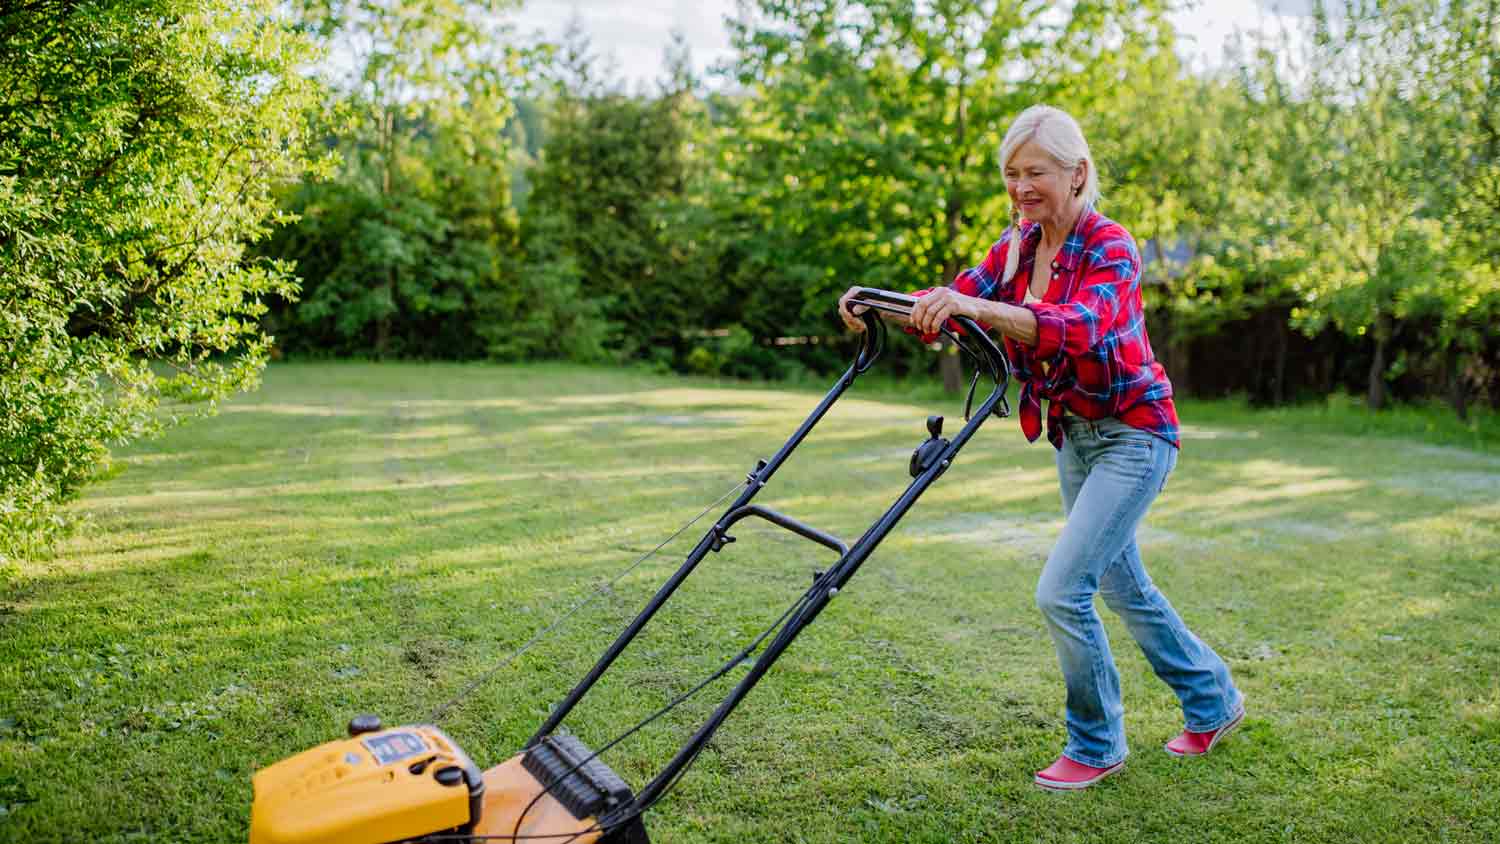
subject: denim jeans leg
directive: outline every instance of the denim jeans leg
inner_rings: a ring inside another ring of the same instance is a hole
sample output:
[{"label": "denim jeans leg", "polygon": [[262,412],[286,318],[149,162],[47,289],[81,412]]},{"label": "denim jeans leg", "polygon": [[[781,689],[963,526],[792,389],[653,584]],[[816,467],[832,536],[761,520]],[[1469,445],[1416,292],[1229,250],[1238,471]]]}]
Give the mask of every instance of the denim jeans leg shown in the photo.
[{"label": "denim jeans leg", "polygon": [[1194,731],[1212,731],[1233,719],[1241,704],[1240,694],[1232,683],[1228,667],[1218,655],[1191,632],[1163,594],[1155,587],[1145,569],[1134,541],[1106,571],[1100,582],[1100,593],[1106,604],[1123,620],[1156,674],[1173,689],[1181,703],[1187,729]]},{"label": "denim jeans leg", "polygon": [[1052,635],[1067,688],[1067,722],[1069,738],[1063,755],[1083,764],[1100,767],[1116,764],[1128,754],[1118,676],[1107,637],[1093,602],[1105,572],[1133,543],[1136,526],[1145,514],[1176,458],[1173,446],[1147,434],[1122,439],[1100,437],[1090,423],[1070,424],[1057,460],[1067,521],[1045,565],[1035,595]]}]

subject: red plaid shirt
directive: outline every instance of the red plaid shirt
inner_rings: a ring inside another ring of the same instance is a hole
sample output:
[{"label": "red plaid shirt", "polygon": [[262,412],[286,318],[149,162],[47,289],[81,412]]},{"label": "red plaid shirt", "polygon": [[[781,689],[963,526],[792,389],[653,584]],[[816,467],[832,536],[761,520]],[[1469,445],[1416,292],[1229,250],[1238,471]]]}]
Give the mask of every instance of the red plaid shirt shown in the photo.
[{"label": "red plaid shirt", "polygon": [[1019,268],[1010,283],[1001,284],[1009,246],[1008,232],[991,249],[980,265],[960,272],[950,286],[962,294],[1023,306],[1032,311],[1037,319],[1038,343],[1030,348],[1006,338],[1005,346],[1022,387],[1019,407],[1021,428],[1030,442],[1038,438],[1041,428],[1040,400],[1048,400],[1047,426],[1048,440],[1059,449],[1063,440],[1063,409],[1088,420],[1113,417],[1179,446],[1179,429],[1171,385],[1161,364],[1154,357],[1146,330],[1140,288],[1141,259],[1132,236],[1122,227],[1089,207],[1054,259],[1050,283],[1041,302],[1023,303],[1041,235],[1040,225],[1030,221],[1022,223]]}]

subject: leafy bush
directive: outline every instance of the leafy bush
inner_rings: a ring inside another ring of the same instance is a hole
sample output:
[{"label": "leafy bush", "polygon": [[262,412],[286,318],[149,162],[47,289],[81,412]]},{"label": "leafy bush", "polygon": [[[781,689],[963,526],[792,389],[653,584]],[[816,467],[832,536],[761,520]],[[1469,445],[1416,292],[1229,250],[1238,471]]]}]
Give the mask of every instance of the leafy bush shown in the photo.
[{"label": "leafy bush", "polygon": [[312,58],[309,45],[283,18],[275,0],[138,0],[129,4],[35,0],[0,14],[0,361],[0,556],[11,557],[39,550],[62,524],[55,507],[107,463],[109,445],[146,436],[256,382],[270,340],[258,326],[263,297],[295,290],[285,265],[245,260],[242,247],[278,216],[270,190],[312,169],[302,116],[313,99],[313,86],[294,70]]}]

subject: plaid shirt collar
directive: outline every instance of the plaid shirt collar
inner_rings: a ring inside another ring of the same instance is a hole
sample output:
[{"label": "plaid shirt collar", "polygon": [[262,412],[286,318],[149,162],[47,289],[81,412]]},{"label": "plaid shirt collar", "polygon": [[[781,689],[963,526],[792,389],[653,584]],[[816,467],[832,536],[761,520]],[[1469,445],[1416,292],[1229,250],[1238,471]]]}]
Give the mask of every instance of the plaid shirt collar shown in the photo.
[{"label": "plaid shirt collar", "polygon": [[[1099,214],[1092,204],[1085,206],[1074,227],[1054,259],[1061,269],[1071,273],[1077,270],[1082,260],[1087,233],[1096,225]],[[1020,275],[1021,269],[1033,266],[1042,235],[1042,227],[1040,223],[1025,219],[1020,225],[1021,253],[1017,274]]]}]

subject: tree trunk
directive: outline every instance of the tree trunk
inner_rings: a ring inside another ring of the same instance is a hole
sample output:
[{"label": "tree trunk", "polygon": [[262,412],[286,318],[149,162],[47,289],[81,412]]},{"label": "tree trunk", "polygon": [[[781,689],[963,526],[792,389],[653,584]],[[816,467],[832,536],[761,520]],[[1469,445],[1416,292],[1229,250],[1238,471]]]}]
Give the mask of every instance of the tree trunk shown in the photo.
[{"label": "tree trunk", "polygon": [[[393,184],[394,150],[394,109],[387,107],[383,113],[381,126],[382,170],[381,192],[382,196],[382,212],[389,215]],[[377,360],[385,358],[391,330],[391,311],[383,307],[376,319],[376,328],[374,342],[374,353]],[[384,305],[393,302],[396,285],[396,269],[389,268],[380,288]]]},{"label": "tree trunk", "polygon": [[[959,392],[963,386],[961,353],[945,338],[941,338],[942,348],[940,353],[939,364],[941,378],[945,392],[955,394]],[[958,259],[950,256],[943,269],[945,283],[950,283],[963,266]],[[956,227],[956,218],[951,210],[956,203],[950,198],[950,216]]]},{"label": "tree trunk", "polygon": [[1175,333],[1168,343],[1168,352],[1171,368],[1167,373],[1173,386],[1173,393],[1177,396],[1186,396],[1192,393],[1191,343],[1187,341],[1178,339]]},{"label": "tree trunk", "polygon": [[[954,175],[949,183],[945,207],[945,241],[943,254],[947,256],[943,270],[944,274],[943,283],[950,284],[964,264],[956,254],[956,244],[959,234],[964,203],[962,192],[962,179],[966,163],[962,156],[965,140],[966,124],[965,77],[960,77],[957,86],[955,149],[960,151],[960,157],[954,169]],[[957,394],[962,388],[962,362],[958,350],[950,347],[949,341],[943,340],[940,358],[940,372],[945,392]]]},{"label": "tree trunk", "polygon": [[1376,318],[1374,327],[1375,353],[1369,370],[1367,400],[1367,406],[1373,410],[1380,410],[1385,406],[1387,395],[1385,373],[1387,368],[1386,355],[1392,329],[1390,317],[1381,312]]},{"label": "tree trunk", "polygon": [[1286,400],[1285,382],[1289,340],[1289,330],[1287,324],[1287,317],[1283,317],[1278,310],[1275,314],[1275,329],[1274,370],[1271,396],[1272,406],[1282,406]]},{"label": "tree trunk", "polygon": [[1165,341],[1166,360],[1163,362],[1175,396],[1187,396],[1191,391],[1190,342],[1185,339],[1177,318],[1169,312],[1164,311],[1166,335]]},{"label": "tree trunk", "polygon": [[945,392],[955,394],[961,391],[963,386],[961,353],[945,339],[940,357],[940,372]]},{"label": "tree trunk", "polygon": [[1319,363],[1319,379],[1318,384],[1320,393],[1325,397],[1331,394],[1334,388],[1334,379],[1339,369],[1338,362],[1338,346],[1330,340],[1330,333],[1325,329],[1319,337],[1318,346],[1321,353]]},{"label": "tree trunk", "polygon": [[1261,310],[1254,314],[1247,327],[1250,333],[1251,357],[1249,380],[1247,387],[1250,404],[1255,407],[1263,407],[1269,404],[1269,377],[1266,371],[1267,347],[1267,311]]},{"label": "tree trunk", "polygon": [[[391,325],[390,311],[382,311],[376,320],[376,329],[374,341],[374,355],[377,360],[384,359],[389,341]],[[388,277],[381,287],[388,300],[393,294],[394,286],[394,280]]]},{"label": "tree trunk", "polygon": [[1461,368],[1459,364],[1461,359],[1456,343],[1450,343],[1445,353],[1445,377],[1449,402],[1460,420],[1467,421],[1467,403]]}]

